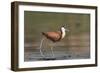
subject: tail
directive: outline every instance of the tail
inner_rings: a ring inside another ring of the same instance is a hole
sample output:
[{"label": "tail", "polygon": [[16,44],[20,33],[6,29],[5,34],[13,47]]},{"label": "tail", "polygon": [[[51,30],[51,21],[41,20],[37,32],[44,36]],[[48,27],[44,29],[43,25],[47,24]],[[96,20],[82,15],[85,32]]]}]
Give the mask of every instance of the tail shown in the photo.
[{"label": "tail", "polygon": [[43,33],[42,31],[42,35],[45,35],[44,31]]},{"label": "tail", "polygon": [[44,32],[42,32],[42,35],[46,36],[48,35]]}]

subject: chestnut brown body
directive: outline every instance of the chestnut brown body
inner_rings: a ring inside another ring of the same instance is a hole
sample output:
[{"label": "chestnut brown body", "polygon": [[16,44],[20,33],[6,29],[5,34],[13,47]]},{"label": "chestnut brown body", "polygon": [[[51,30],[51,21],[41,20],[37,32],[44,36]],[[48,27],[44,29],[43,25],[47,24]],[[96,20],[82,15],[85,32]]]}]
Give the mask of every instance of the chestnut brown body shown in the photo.
[{"label": "chestnut brown body", "polygon": [[60,31],[56,31],[58,32],[42,32],[43,35],[48,39],[54,42],[60,41],[62,36],[62,32]]}]

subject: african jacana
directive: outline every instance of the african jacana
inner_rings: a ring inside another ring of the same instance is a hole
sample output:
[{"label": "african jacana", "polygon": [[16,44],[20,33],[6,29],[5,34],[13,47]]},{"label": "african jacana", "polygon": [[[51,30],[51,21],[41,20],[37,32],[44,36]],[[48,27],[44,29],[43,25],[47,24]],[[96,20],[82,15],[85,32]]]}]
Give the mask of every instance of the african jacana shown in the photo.
[{"label": "african jacana", "polygon": [[[59,31],[53,32],[42,32],[42,33],[46,38],[54,43],[59,41],[65,37],[66,33],[65,31],[69,31],[67,28],[66,30],[64,26],[62,26]],[[45,57],[43,54],[41,49],[43,41],[45,40],[43,39],[42,38],[40,46],[40,50],[41,56]],[[53,48],[52,46],[51,49],[53,57],[54,57]]]}]

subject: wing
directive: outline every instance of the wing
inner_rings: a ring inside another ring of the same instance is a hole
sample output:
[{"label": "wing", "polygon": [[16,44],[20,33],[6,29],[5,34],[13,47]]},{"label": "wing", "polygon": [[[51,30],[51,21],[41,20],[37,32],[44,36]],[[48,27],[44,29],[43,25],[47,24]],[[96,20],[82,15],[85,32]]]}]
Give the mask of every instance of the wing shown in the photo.
[{"label": "wing", "polygon": [[44,33],[47,38],[53,41],[56,41],[60,39],[61,37],[61,32],[59,31],[57,32],[48,32]]}]

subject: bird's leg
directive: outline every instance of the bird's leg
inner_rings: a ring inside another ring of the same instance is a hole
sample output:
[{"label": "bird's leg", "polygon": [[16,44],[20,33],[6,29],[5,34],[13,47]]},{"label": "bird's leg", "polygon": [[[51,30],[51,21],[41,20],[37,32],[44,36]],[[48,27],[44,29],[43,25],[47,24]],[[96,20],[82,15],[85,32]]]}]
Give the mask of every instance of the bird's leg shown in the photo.
[{"label": "bird's leg", "polygon": [[51,50],[53,58],[55,57],[53,50],[53,46],[51,46]]},{"label": "bird's leg", "polygon": [[42,57],[46,57],[43,55],[42,49],[42,46],[43,42],[45,39],[46,38],[42,38],[40,45],[40,53]]}]

